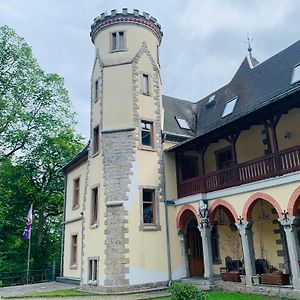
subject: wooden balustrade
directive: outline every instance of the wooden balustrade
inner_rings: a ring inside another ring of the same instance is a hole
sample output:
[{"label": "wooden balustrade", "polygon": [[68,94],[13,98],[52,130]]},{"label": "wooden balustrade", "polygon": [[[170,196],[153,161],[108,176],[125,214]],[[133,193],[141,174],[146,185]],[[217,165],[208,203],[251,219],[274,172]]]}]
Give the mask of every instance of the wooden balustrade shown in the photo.
[{"label": "wooden balustrade", "polygon": [[233,167],[209,173],[202,176],[189,179],[178,184],[178,196],[179,198],[203,192],[209,192],[252,182],[281,175],[300,170],[300,146],[297,146],[281,151],[276,154],[273,154],[239,164]]}]

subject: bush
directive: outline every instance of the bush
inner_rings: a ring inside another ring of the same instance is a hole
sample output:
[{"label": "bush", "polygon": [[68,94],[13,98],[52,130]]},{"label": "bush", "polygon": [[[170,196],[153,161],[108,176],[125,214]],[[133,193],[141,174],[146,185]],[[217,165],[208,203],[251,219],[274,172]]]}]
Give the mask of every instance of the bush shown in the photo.
[{"label": "bush", "polygon": [[179,283],[177,283],[172,285],[168,288],[171,294],[171,299],[174,300],[208,300],[208,295],[206,292],[202,292],[198,290],[198,289],[195,285],[191,284]]}]

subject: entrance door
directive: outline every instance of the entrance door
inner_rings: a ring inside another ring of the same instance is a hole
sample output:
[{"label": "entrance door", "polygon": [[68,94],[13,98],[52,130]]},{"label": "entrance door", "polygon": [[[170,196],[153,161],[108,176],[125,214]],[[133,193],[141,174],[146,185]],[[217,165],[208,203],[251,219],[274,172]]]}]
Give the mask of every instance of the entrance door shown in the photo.
[{"label": "entrance door", "polygon": [[203,253],[201,236],[199,231],[197,227],[197,224],[195,220],[191,220],[188,225],[187,230],[187,248],[188,260],[190,276],[203,276],[204,272]]}]

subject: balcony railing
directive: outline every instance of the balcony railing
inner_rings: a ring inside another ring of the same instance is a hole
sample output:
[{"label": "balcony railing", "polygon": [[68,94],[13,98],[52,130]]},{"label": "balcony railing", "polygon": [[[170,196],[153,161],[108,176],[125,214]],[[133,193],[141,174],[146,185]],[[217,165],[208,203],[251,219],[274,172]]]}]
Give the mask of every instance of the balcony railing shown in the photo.
[{"label": "balcony railing", "polygon": [[209,173],[202,176],[186,180],[178,184],[178,196],[179,198],[203,192],[209,192],[244,184],[264,179],[278,176],[300,170],[300,145],[281,151],[276,154],[273,154],[239,164],[233,167]]}]

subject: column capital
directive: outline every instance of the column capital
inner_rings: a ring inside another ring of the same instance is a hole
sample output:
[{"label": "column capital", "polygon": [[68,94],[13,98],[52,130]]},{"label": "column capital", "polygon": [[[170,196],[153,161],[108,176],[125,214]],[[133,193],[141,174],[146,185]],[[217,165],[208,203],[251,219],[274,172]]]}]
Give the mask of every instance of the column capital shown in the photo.
[{"label": "column capital", "polygon": [[252,221],[238,221],[240,222],[236,222],[235,224],[239,230],[240,232],[240,234],[246,234],[248,230],[249,231],[252,227],[253,223]]},{"label": "column capital", "polygon": [[284,228],[290,228],[291,226],[300,224],[300,218],[296,216],[290,216],[290,217],[287,215],[282,218],[279,218],[277,219]]}]

